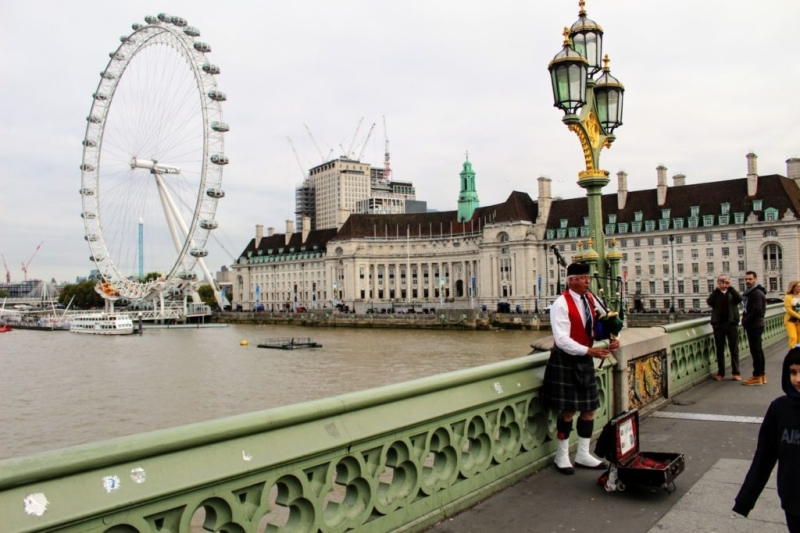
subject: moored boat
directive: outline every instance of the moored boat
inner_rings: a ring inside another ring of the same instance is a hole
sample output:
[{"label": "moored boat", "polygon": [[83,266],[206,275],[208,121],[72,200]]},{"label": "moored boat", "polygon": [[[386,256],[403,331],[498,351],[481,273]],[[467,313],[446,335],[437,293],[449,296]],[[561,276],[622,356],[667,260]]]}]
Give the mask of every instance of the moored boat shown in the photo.
[{"label": "moored boat", "polygon": [[70,332],[87,334],[108,335],[126,335],[134,333],[134,327],[132,319],[126,315],[101,313],[94,313],[70,317],[71,324],[70,328]]},{"label": "moored boat", "polygon": [[269,339],[257,345],[260,348],[291,350],[305,348],[321,348],[322,344],[311,340],[310,338],[272,338],[274,339]]},{"label": "moored boat", "polygon": [[7,325],[0,325],[0,333],[8,332],[12,331],[12,327]]}]

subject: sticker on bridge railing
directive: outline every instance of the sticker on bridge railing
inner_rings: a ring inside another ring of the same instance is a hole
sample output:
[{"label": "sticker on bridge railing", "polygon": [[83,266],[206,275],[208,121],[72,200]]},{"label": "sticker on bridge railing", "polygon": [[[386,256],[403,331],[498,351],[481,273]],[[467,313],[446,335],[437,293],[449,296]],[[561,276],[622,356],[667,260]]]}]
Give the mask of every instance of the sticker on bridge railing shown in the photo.
[{"label": "sticker on bridge railing", "polygon": [[244,461],[248,461],[248,462],[252,460],[252,455],[251,455],[247,453],[243,449],[242,453],[242,457]]},{"label": "sticker on bridge railing", "polygon": [[46,512],[49,502],[43,493],[32,493],[25,497],[23,501],[25,512],[30,515],[41,516]]},{"label": "sticker on bridge railing", "polygon": [[500,383],[499,382],[495,382],[494,384],[494,388],[495,390],[498,394],[502,394],[504,392],[502,387]]},{"label": "sticker on bridge railing", "polygon": [[138,467],[131,470],[130,475],[132,481],[138,484],[143,484],[146,480],[146,471],[142,468]]},{"label": "sticker on bridge railing", "polygon": [[119,489],[121,485],[120,480],[118,476],[107,476],[103,478],[103,486],[107,493],[113,492]]}]

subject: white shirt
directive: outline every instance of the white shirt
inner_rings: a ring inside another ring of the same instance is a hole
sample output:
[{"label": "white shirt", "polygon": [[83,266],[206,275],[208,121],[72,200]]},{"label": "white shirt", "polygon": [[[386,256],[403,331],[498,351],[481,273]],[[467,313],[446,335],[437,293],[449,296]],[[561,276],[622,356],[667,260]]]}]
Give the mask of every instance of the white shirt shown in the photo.
[{"label": "white shirt", "polygon": [[[571,355],[586,355],[589,348],[581,344],[574,340],[570,337],[571,327],[567,302],[562,293],[555,301],[552,305],[550,313],[550,321],[555,343],[562,350]],[[585,328],[586,317],[583,311],[584,308],[581,296],[569,288],[568,293],[573,299],[581,317],[582,322]],[[592,298],[595,303],[595,308],[602,313],[602,309],[597,306],[596,299]]]}]

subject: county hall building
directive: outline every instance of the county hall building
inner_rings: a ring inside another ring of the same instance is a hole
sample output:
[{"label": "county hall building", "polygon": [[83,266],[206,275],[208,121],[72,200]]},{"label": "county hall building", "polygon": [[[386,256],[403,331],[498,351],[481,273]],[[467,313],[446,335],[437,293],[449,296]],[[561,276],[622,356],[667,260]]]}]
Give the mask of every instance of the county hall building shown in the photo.
[{"label": "county hall building", "polygon": [[[381,214],[332,212],[324,190],[316,190],[316,202],[326,209],[318,214],[314,230],[309,216],[302,216],[297,232],[293,221],[287,221],[284,234],[257,224],[255,234],[228,272],[220,273],[219,281],[226,288],[235,309],[277,311],[339,307],[361,313],[370,311],[448,308],[497,308],[498,304],[508,304],[511,310],[533,311],[547,307],[557,295],[557,286],[566,277],[553,252],[554,246],[568,262],[587,242],[589,232],[587,198],[553,199],[549,178],[539,177],[535,201],[527,192],[513,191],[503,203],[480,207],[472,163],[467,159],[462,167],[457,211]],[[758,175],[756,154],[746,155],[746,177],[692,185],[682,173],[668,179],[665,166],[656,168],[656,188],[628,192],[626,173],[617,173],[618,191],[601,196],[606,248],[613,246],[620,252],[626,299],[632,308],[665,310],[673,305],[678,310],[703,309],[718,273],[726,272],[743,291],[745,270],[756,271],[770,298],[781,298],[790,280],[800,279],[800,158],[788,159],[786,175]]]}]

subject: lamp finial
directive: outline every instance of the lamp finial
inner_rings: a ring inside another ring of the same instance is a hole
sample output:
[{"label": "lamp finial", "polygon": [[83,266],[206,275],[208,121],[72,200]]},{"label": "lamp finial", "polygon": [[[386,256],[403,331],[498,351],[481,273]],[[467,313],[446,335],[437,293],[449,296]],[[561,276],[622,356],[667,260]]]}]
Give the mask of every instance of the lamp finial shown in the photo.
[{"label": "lamp finial", "polygon": [[585,0],[579,0],[579,6],[580,10],[579,12],[579,16],[584,16],[586,15],[585,4]]},{"label": "lamp finial", "polygon": [[609,66],[610,60],[608,54],[605,54],[604,58],[603,59],[604,66],[603,68],[604,72],[609,72],[610,70]]},{"label": "lamp finial", "polygon": [[565,26],[563,31],[562,34],[564,36],[564,40],[563,45],[566,46],[571,45],[570,33],[569,29]]}]

